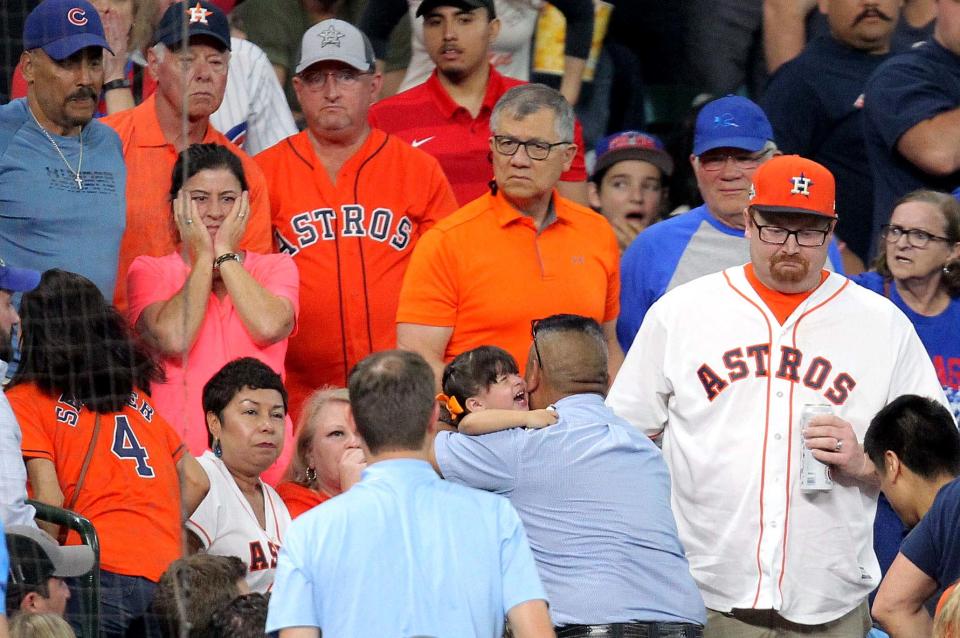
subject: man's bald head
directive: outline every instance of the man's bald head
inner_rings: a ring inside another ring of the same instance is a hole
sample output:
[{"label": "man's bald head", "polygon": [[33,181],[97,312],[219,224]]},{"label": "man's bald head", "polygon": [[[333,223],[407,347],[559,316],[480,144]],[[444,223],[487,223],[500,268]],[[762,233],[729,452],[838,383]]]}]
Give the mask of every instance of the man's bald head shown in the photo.
[{"label": "man's bald head", "polygon": [[587,393],[606,394],[609,384],[607,343],[602,328],[595,320],[577,315],[554,315],[535,324],[534,341],[531,347],[527,379],[530,389],[531,407],[541,408],[566,396]]}]

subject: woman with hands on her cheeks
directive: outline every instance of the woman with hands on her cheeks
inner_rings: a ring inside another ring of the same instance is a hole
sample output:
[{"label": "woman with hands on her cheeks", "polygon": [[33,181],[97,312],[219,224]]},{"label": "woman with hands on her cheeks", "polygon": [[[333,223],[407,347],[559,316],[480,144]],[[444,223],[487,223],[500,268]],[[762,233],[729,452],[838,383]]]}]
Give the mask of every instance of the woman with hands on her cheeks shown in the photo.
[{"label": "woman with hands on her cheeks", "polygon": [[305,403],[298,422],[295,450],[283,482],[277,485],[277,491],[286,504],[292,518],[347,490],[359,481],[361,473],[366,466],[362,442],[351,420],[347,418],[350,408],[348,391],[344,388],[324,388],[314,392]]},{"label": "woman with hands on her cheeks", "polygon": [[[173,169],[171,191],[173,219],[180,238],[181,250],[161,257],[140,256],[132,264],[128,274],[129,320],[146,342],[161,354],[167,382],[157,385],[153,394],[157,408],[181,435],[192,453],[199,457],[207,448],[207,433],[199,389],[227,362],[247,355],[261,360],[282,376],[288,338],[293,332],[299,308],[299,275],[289,254],[264,255],[236,249],[249,220],[249,195],[241,162],[228,148],[215,144],[196,144],[182,152]],[[288,452],[263,477],[270,483],[276,482],[287,462],[292,445],[287,445]],[[292,440],[292,425],[287,418],[285,439]]]}]

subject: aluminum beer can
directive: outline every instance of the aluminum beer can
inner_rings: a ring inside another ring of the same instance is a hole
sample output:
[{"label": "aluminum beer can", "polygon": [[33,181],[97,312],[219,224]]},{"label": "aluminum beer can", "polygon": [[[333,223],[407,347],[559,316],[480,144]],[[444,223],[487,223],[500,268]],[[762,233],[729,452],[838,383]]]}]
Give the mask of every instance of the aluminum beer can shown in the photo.
[{"label": "aluminum beer can", "polygon": [[803,438],[803,433],[806,429],[809,422],[813,417],[828,414],[834,414],[831,406],[824,404],[805,404],[801,412],[800,423],[801,449],[800,476],[800,487],[802,492],[827,491],[832,490],[833,484],[829,467],[815,458],[810,450],[806,445]]}]

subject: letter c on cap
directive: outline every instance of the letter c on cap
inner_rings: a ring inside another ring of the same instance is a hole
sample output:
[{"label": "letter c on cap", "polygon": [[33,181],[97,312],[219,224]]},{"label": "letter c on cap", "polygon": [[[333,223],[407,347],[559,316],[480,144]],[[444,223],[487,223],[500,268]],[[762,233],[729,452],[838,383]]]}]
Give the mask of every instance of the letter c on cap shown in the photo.
[{"label": "letter c on cap", "polygon": [[76,26],[83,26],[87,24],[88,20],[85,15],[85,10],[79,7],[76,7],[69,10],[67,14],[67,18],[70,23]]}]

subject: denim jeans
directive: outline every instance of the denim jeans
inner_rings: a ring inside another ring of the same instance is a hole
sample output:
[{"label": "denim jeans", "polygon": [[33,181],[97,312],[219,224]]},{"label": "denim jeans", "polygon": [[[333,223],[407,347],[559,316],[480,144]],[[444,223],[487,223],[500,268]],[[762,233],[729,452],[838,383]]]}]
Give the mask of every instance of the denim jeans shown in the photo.
[{"label": "denim jeans", "polygon": [[[111,638],[125,638],[128,627],[134,620],[144,616],[152,600],[157,584],[145,578],[118,574],[100,570],[100,636]],[[68,604],[67,617],[76,632],[80,635],[80,626],[79,619],[84,611],[81,607],[81,596],[77,588],[77,579],[67,579],[71,589],[71,598]]]}]

